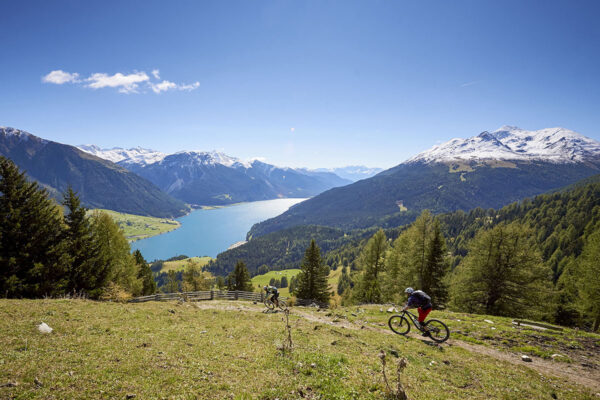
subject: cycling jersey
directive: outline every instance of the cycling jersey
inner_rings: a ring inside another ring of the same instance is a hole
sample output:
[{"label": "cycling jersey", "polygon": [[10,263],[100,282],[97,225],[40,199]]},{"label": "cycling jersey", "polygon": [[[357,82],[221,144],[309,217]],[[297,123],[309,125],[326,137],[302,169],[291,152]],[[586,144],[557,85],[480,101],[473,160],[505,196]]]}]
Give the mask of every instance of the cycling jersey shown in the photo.
[{"label": "cycling jersey", "polygon": [[410,307],[419,307],[425,310],[430,309],[432,306],[431,302],[431,298],[424,292],[420,290],[417,290],[412,293],[408,299],[407,305]]}]

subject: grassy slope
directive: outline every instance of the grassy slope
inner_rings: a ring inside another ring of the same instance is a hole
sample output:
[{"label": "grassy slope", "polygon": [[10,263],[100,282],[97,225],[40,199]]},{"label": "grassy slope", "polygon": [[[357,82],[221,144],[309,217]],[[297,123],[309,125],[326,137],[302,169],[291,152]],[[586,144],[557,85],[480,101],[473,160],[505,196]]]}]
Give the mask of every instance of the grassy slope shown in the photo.
[{"label": "grassy slope", "polygon": [[202,267],[206,266],[212,258],[207,256],[203,257],[193,257],[181,260],[173,261],[168,261],[164,262],[163,266],[160,272],[167,272],[171,270],[177,271],[185,269],[185,267],[190,259],[198,263]]},{"label": "grassy slope", "polygon": [[[551,399],[592,399],[593,392],[562,379],[543,376],[521,364],[514,365],[455,346],[436,347],[418,339],[404,338],[371,329],[351,329],[319,322],[325,313],[304,309],[292,309],[291,321],[295,348],[292,355],[283,356],[277,348],[284,338],[283,314],[265,314],[249,302],[156,303],[130,304],[106,303],[76,300],[0,300],[0,318],[7,323],[0,324],[0,385],[16,381],[17,387],[0,387],[0,398],[124,398],[128,393],[143,398],[262,399],[298,399],[300,390],[308,398],[345,399],[381,399],[383,390],[378,353],[383,350],[388,352],[388,376],[393,376],[395,359],[389,351],[393,349],[409,360],[402,379],[411,399]],[[328,314],[355,314],[381,323],[389,316],[372,307],[363,312],[352,309],[336,309]],[[42,335],[35,328],[42,320],[55,329],[51,334]]]},{"label": "grassy slope", "polygon": [[[270,271],[267,273],[262,275],[258,275],[252,278],[252,283],[254,288],[262,287],[269,284],[270,280],[273,278],[280,279],[284,276],[286,276],[288,280],[288,285],[292,277],[297,275],[300,271],[300,269],[286,269],[288,270],[274,271]],[[279,289],[280,295],[285,297],[289,296],[289,287]]]},{"label": "grassy slope", "polygon": [[164,233],[179,228],[181,224],[177,221],[172,219],[151,217],[129,214],[122,213],[110,210],[100,209],[98,210],[110,215],[124,232],[127,239],[131,241],[142,239]]}]

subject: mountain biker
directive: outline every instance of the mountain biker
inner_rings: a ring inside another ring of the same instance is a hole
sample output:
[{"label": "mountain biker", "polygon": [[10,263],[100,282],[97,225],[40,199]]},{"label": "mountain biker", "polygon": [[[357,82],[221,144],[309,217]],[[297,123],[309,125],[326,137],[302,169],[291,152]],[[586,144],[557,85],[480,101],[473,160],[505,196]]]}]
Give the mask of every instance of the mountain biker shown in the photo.
[{"label": "mountain biker", "polygon": [[266,293],[267,294],[267,298],[271,300],[275,305],[277,307],[279,307],[279,302],[278,298],[279,296],[279,292],[277,288],[269,285],[270,286],[264,286],[263,289]]},{"label": "mountain biker", "polygon": [[423,336],[429,336],[430,334],[425,325],[424,327],[424,322],[427,316],[432,310],[431,298],[425,292],[409,287],[405,289],[405,293],[409,296],[407,302],[401,311],[404,311],[410,308],[418,307],[418,320],[420,327],[423,331]]}]

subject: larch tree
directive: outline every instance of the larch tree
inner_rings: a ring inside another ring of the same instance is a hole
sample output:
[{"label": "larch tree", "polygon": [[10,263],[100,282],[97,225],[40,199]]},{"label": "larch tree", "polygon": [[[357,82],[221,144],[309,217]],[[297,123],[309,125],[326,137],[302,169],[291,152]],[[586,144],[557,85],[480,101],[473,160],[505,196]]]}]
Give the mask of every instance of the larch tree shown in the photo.
[{"label": "larch tree", "polygon": [[540,305],[545,303],[549,297],[551,281],[551,270],[542,263],[541,255],[531,229],[519,223],[501,223],[490,229],[478,232],[470,244],[468,253],[456,270],[452,287],[452,301],[454,306],[462,310],[497,315],[522,315],[536,317],[544,311]]},{"label": "larch tree", "polygon": [[358,263],[361,270],[360,279],[354,292],[355,299],[360,302],[373,303],[381,303],[383,299],[381,284],[381,276],[385,267],[385,256],[388,246],[387,238],[383,230],[379,229],[369,240],[360,255]]}]

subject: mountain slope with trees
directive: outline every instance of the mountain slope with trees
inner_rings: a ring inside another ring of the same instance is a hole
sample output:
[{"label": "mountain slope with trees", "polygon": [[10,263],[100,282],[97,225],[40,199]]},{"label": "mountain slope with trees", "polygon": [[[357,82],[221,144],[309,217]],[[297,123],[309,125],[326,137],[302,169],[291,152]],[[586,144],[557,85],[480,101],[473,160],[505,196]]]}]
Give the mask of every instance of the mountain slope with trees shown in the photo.
[{"label": "mountain slope with trees", "polygon": [[411,223],[425,208],[436,214],[462,210],[466,211],[476,207],[487,208],[499,208],[512,202],[560,188],[600,172],[600,143],[568,130],[556,128],[530,132],[511,127],[504,127],[494,132],[486,132],[468,139],[454,139],[447,143],[432,148],[395,167],[382,172],[375,176],[344,187],[331,189],[294,207],[281,215],[253,226],[248,237],[254,237],[294,226],[315,224],[350,229],[369,227],[375,225],[390,227]]},{"label": "mountain slope with trees", "polygon": [[30,178],[36,180],[56,198],[60,200],[63,192],[70,186],[77,192],[83,204],[90,208],[103,208],[126,213],[159,217],[174,217],[183,215],[188,211],[188,207],[180,201],[173,198],[145,179],[109,161],[101,159],[80,150],[75,147],[45,140],[28,133],[11,128],[0,128],[0,155],[7,157],[24,170]]}]

